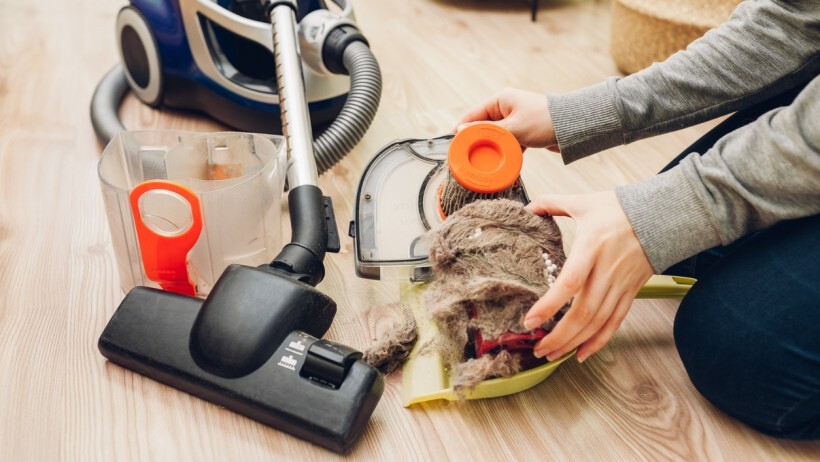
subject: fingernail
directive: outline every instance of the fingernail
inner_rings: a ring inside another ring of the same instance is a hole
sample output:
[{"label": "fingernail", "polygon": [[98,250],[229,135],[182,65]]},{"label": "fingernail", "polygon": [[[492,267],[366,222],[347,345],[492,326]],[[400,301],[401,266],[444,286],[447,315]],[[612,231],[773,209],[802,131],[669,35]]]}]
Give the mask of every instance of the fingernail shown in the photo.
[{"label": "fingernail", "polygon": [[524,327],[529,330],[532,330],[536,328],[541,325],[544,321],[540,318],[538,316],[534,316],[532,317],[526,318],[524,321]]},{"label": "fingernail", "polygon": [[590,356],[586,353],[581,353],[576,356],[578,363],[582,363]]},{"label": "fingernail", "polygon": [[547,358],[550,361],[554,361],[558,359],[564,355],[559,352],[555,352],[548,355]]},{"label": "fingernail", "polygon": [[537,349],[535,350],[534,351],[534,356],[537,358],[541,358],[545,356],[546,352],[547,351]]}]

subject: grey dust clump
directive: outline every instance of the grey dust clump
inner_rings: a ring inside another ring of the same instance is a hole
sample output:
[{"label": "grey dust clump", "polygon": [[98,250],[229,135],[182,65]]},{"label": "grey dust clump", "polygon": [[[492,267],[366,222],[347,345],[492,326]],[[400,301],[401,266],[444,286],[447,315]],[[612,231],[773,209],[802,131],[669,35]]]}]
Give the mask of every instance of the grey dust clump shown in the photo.
[{"label": "grey dust clump", "polygon": [[[450,373],[454,390],[462,396],[484,380],[496,377],[509,377],[527,368],[543,363],[533,357],[531,352],[490,351],[475,359],[474,343],[477,332],[483,339],[494,339],[505,333],[526,333],[523,322],[526,313],[551,285],[566,260],[560,230],[552,217],[541,217],[526,211],[519,202],[503,199],[475,201],[455,212],[430,238],[430,261],[435,276],[424,295],[428,315],[438,325],[440,334],[432,343]],[[394,352],[405,355],[398,361],[379,359],[379,363],[398,365],[412,346],[411,336],[415,342],[415,328],[410,335],[409,323],[403,323],[376,344],[380,352]],[[566,310],[566,305],[555,317],[540,327],[550,331]],[[368,351],[368,358],[381,357]]]},{"label": "grey dust clump", "polygon": [[[433,236],[430,245],[430,260],[435,277],[426,293],[425,299],[431,317],[442,331],[435,344],[451,374],[454,389],[459,393],[470,390],[481,381],[494,377],[508,377],[521,371],[525,364],[534,365],[531,353],[518,354],[505,351],[487,353],[477,359],[470,359],[468,344],[477,330],[485,340],[495,338],[506,332],[522,333],[528,331],[522,326],[525,314],[550,286],[565,260],[560,230],[552,217],[541,217],[526,211],[520,203],[508,200],[484,200],[467,205],[454,214]],[[541,327],[550,331],[567,307]]]},{"label": "grey dust clump", "polygon": [[374,344],[369,347],[364,353],[363,358],[364,361],[380,370],[384,374],[389,374],[403,363],[409,354],[416,342],[417,338],[417,332],[416,323],[411,313],[405,311],[402,319],[393,325],[385,336],[377,338]]}]

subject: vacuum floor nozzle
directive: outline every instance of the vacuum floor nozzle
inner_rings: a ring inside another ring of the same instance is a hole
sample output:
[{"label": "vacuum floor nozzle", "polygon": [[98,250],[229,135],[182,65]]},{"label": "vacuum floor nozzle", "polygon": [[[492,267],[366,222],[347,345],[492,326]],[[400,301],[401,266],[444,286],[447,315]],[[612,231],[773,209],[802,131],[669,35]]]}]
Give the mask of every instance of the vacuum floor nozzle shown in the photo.
[{"label": "vacuum floor nozzle", "polygon": [[[266,339],[276,343],[274,350],[260,367],[242,376],[229,378],[206,371],[197,363],[192,352],[191,334],[203,304],[202,300],[144,287],[137,287],[129,292],[114,314],[101,336],[98,345],[102,354],[111,361],[136,372],[290,434],[339,452],[347,451],[360,435],[379,400],[384,388],[383,377],[376,369],[361,361],[361,353],[331,341],[319,339],[300,330],[285,331],[275,339]],[[293,313],[292,308],[283,314]],[[298,329],[300,321],[293,325]]]}]

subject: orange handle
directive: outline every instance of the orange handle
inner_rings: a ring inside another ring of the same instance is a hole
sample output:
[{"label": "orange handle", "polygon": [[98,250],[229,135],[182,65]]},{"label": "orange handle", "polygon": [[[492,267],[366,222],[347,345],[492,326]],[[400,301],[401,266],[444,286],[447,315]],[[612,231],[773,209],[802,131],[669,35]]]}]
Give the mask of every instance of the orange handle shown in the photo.
[{"label": "orange handle", "polygon": [[[144,271],[149,279],[158,283],[161,289],[195,297],[195,285],[187,271],[187,255],[199,238],[202,228],[202,217],[199,199],[193,191],[177,183],[165,180],[150,180],[139,184],[130,192],[131,209],[136,229]],[[169,235],[157,233],[144,223],[140,211],[139,199],[146,193],[155,190],[163,190],[177,194],[187,202],[191,209],[192,223],[189,228],[177,234]]]}]

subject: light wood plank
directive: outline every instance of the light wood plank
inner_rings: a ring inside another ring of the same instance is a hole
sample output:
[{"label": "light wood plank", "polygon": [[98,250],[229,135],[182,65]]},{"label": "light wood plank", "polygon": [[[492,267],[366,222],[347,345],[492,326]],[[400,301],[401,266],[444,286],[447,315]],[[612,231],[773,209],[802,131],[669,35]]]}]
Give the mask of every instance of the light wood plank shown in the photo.
[{"label": "light wood plank", "polygon": [[[96,174],[99,151],[88,118],[88,104],[97,80],[117,60],[113,40],[114,17],[121,4],[102,0],[25,2],[0,0],[0,371],[0,460],[337,460],[336,455],[107,363],[96,350],[96,339],[122,296]],[[408,410],[400,406],[400,377],[388,377],[386,392],[363,436],[349,456],[360,459],[439,460],[449,459],[648,460],[817,460],[819,444],[785,442],[761,436],[711,408],[692,388],[675,353],[671,332],[676,303],[664,301],[638,301],[611,345],[583,365],[571,362],[536,389],[511,397],[464,404],[432,403]],[[384,99],[372,128],[352,154],[319,181],[326,194],[333,196],[340,230],[350,221],[357,178],[370,155],[392,139],[438,135],[451,129],[462,113],[505,85],[545,92],[570,90],[596,82],[617,72],[608,54],[609,4],[600,0],[542,2],[538,23],[530,23],[527,3],[484,0],[356,0],[357,17],[383,67]],[[575,193],[606,189],[650,176],[715,123],[610,150],[609,154],[564,166],[555,154],[533,149],[526,154],[524,179],[533,195],[550,192]],[[352,242],[344,238],[342,253],[328,257],[327,279],[319,286],[339,303],[339,313],[327,337],[363,349],[400,314],[397,285],[357,279],[353,273]],[[193,115],[154,111],[128,97],[121,112],[128,127],[218,130],[219,125]],[[565,220],[560,223],[571,240],[573,224]]]}]

